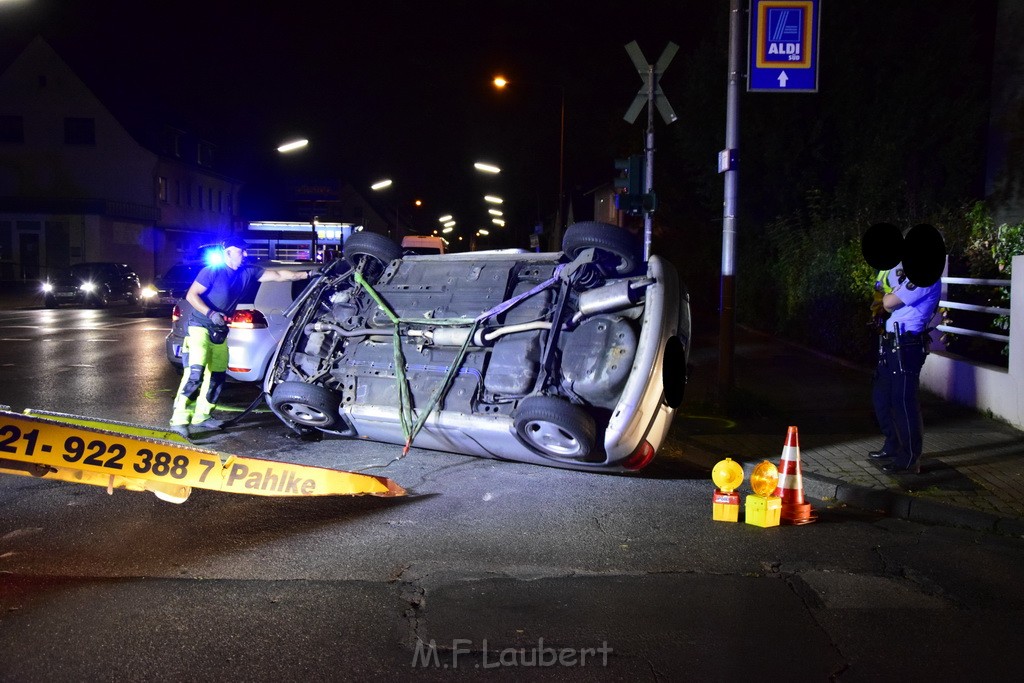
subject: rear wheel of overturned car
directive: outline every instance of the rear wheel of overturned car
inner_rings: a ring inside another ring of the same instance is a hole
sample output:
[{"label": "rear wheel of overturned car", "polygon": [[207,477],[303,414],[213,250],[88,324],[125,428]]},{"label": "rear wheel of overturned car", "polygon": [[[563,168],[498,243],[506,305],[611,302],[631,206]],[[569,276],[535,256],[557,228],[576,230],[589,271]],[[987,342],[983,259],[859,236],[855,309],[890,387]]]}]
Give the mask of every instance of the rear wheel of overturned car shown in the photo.
[{"label": "rear wheel of overturned car", "polygon": [[362,274],[365,279],[372,284],[381,276],[389,263],[403,255],[401,247],[389,238],[380,234],[368,232],[358,232],[350,236],[344,245],[344,259],[354,268],[362,267]]},{"label": "rear wheel of overturned car", "polygon": [[531,396],[522,400],[514,416],[514,426],[517,436],[524,445],[540,455],[561,462],[586,462],[594,448],[596,437],[596,427],[593,418],[582,408],[563,399],[546,396]]},{"label": "rear wheel of overturned car", "polygon": [[624,277],[634,274],[642,262],[642,256],[639,245],[633,235],[623,228],[609,224],[591,221],[576,223],[567,228],[563,238],[563,250],[569,258],[574,259],[583,251],[590,248],[598,250],[599,262],[607,276]]},{"label": "rear wheel of overturned car", "polygon": [[301,382],[283,382],[272,390],[271,405],[276,412],[290,422],[306,427],[333,430],[344,423],[338,411],[340,400],[338,395],[326,388]]}]

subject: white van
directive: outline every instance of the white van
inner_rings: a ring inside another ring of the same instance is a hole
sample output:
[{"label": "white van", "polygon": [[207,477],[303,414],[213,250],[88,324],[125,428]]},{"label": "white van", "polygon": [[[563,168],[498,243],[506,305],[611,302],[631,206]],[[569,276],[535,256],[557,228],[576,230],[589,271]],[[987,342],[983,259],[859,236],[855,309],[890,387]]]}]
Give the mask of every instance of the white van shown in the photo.
[{"label": "white van", "polygon": [[404,255],[416,254],[417,255],[434,255],[446,253],[446,249],[447,243],[445,239],[439,236],[425,236],[409,235],[402,238],[401,244],[402,250]]}]

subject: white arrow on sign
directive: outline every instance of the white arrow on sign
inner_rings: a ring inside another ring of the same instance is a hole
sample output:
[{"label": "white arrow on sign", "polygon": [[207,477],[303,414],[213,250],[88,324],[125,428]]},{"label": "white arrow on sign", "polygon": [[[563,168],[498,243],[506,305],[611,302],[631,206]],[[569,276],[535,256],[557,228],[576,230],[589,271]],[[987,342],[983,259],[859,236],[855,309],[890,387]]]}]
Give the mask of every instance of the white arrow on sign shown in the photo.
[{"label": "white arrow on sign", "polygon": [[785,88],[789,79],[789,78],[785,71],[782,71],[778,77],[778,81],[781,88]]}]

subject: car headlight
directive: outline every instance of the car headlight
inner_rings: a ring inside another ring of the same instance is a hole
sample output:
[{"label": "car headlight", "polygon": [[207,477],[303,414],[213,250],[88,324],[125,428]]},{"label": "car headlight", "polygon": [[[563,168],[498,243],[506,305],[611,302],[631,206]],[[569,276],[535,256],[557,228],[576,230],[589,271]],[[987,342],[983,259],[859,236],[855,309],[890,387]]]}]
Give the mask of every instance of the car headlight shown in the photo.
[{"label": "car headlight", "polygon": [[141,298],[148,299],[156,297],[158,293],[156,289],[152,285],[148,285],[141,289]]},{"label": "car headlight", "polygon": [[81,291],[88,293],[92,292],[96,289],[96,285],[91,282],[84,282],[80,287]]},{"label": "car headlight", "polygon": [[42,290],[44,293],[48,293],[52,291],[53,287],[51,283],[47,282],[42,284]]}]

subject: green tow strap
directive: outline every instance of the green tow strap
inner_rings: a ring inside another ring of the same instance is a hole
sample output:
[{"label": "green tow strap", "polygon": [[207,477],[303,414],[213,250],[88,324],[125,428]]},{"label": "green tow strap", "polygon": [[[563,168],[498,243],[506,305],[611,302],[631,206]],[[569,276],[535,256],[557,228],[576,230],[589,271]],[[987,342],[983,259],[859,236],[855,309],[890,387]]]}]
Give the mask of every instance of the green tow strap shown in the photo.
[{"label": "green tow strap", "polygon": [[[427,418],[448,390],[464,360],[479,325],[479,319],[461,318],[438,319],[420,318],[403,319],[397,316],[382,298],[363,277],[357,270],[354,274],[355,281],[366,291],[394,325],[393,338],[395,371],[400,401],[400,416],[403,434],[406,440],[402,455],[407,454],[413,440],[425,423]],[[442,382],[418,417],[414,419],[411,390],[405,373],[405,361],[401,343],[401,336],[399,328],[401,323],[410,324],[428,324],[440,326],[461,326],[470,325],[470,330],[455,360],[448,368]]]}]

